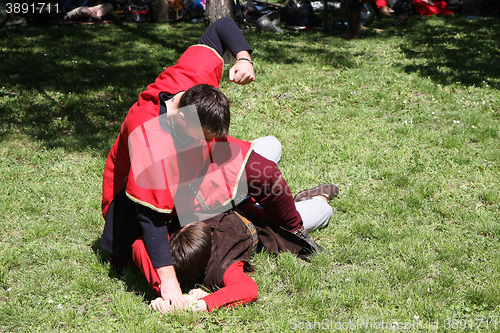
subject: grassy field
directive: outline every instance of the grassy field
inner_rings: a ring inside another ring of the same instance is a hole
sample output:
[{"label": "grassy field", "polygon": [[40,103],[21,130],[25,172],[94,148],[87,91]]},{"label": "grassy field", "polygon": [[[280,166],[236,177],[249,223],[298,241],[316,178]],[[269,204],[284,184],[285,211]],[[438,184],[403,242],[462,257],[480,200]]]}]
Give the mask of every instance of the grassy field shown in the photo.
[{"label": "grassy field", "polygon": [[[98,246],[104,222],[100,212],[101,180],[106,157],[130,105],[136,100],[138,93],[202,34],[204,24],[124,24],[91,26],[9,29],[0,29],[0,332],[159,332],[182,331],[235,332],[343,331],[348,332],[399,331],[418,332],[500,332],[500,19],[470,20],[456,15],[447,18],[414,18],[409,26],[384,31],[364,30],[363,40],[345,41],[336,32],[290,31],[280,34],[249,31],[246,36],[253,47],[257,81],[243,88],[228,82],[226,69],[221,87],[232,103],[231,135],[248,140],[272,134],[282,142],[284,151],[280,167],[294,192],[326,182],[338,184],[342,192],[331,204],[335,213],[327,228],[313,232],[313,237],[330,252],[307,263],[286,254],[275,258],[263,252],[253,255],[257,272],[252,275],[259,285],[259,298],[253,305],[205,314],[178,313],[162,316],[147,309],[153,295],[139,272],[132,267],[116,275]],[[377,20],[372,27],[384,28],[390,21]]]}]

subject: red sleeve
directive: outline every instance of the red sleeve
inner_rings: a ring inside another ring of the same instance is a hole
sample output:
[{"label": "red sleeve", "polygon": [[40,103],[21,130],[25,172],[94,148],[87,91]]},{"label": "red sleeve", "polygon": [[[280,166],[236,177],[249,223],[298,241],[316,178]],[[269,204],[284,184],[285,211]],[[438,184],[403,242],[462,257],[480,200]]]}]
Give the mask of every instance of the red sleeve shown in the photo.
[{"label": "red sleeve", "polygon": [[141,270],[143,274],[146,278],[149,284],[155,292],[156,294],[161,295],[160,289],[160,285],[161,281],[156,271],[153,266],[150,258],[146,250],[146,249],[143,237],[140,237],[133,243],[132,248],[132,254],[133,260],[137,267]]},{"label": "red sleeve", "polygon": [[[223,71],[223,58],[213,49],[205,45],[198,44],[190,47],[183,53],[176,64],[165,69],[154,82],[147,87],[147,92],[152,94],[156,99],[160,92],[166,92],[175,94],[181,91],[185,91],[195,85],[200,84],[208,84],[219,89],[219,83],[221,79]],[[147,95],[143,95],[145,98]]]},{"label": "red sleeve", "polygon": [[255,281],[243,271],[244,261],[238,261],[229,266],[225,272],[223,278],[223,287],[215,292],[203,298],[207,305],[210,312],[217,308],[221,307],[236,306],[253,302],[257,299],[258,293],[258,287]]}]

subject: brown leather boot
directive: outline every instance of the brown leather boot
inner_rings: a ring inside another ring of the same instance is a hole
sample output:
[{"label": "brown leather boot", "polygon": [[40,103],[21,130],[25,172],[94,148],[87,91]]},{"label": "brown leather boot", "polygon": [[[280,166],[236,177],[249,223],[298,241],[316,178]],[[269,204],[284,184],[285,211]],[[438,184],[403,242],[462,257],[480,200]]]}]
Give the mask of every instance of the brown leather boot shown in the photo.
[{"label": "brown leather boot", "polygon": [[328,202],[339,194],[339,189],[336,185],[330,184],[323,184],[316,187],[309,189],[301,191],[294,196],[294,201],[297,202],[308,200],[316,196],[323,196]]},{"label": "brown leather boot", "polygon": [[350,12],[348,15],[348,31],[346,34],[342,35],[343,38],[350,39],[357,39],[361,38],[360,16],[361,12]]},{"label": "brown leather boot", "polygon": [[314,240],[307,230],[303,229],[303,227],[300,228],[292,233],[294,234],[308,243],[313,251],[316,253],[327,253],[327,251]]}]

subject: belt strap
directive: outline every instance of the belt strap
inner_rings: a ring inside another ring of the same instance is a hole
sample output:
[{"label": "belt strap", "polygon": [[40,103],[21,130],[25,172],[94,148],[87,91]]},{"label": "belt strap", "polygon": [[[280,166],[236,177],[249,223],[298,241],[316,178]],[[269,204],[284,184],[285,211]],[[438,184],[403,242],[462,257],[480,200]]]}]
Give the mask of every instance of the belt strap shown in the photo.
[{"label": "belt strap", "polygon": [[255,227],[252,222],[238,212],[235,212],[236,215],[244,222],[251,234],[253,243],[253,247],[252,251],[253,253],[256,249],[258,242],[258,236],[257,231]]}]

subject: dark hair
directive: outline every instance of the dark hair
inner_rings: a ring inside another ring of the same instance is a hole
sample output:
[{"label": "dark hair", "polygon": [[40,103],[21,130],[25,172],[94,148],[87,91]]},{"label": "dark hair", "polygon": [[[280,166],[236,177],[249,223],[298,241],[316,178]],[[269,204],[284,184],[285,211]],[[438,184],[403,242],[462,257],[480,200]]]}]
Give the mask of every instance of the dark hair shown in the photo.
[{"label": "dark hair", "polygon": [[183,228],[170,239],[170,246],[175,269],[177,277],[180,282],[189,282],[197,280],[205,270],[211,255],[212,239],[211,229],[205,222],[196,222],[190,224]]},{"label": "dark hair", "polygon": [[[191,105],[195,106],[202,127],[212,136],[216,138],[221,138],[228,135],[230,122],[230,111],[229,102],[224,94],[218,89],[207,84],[199,84],[188,89],[181,97],[179,103],[179,107],[185,107]],[[186,116],[194,116],[187,113]]]}]

